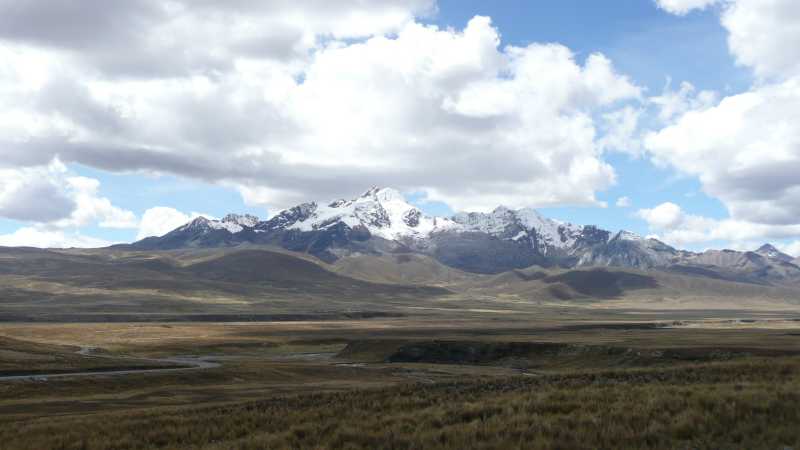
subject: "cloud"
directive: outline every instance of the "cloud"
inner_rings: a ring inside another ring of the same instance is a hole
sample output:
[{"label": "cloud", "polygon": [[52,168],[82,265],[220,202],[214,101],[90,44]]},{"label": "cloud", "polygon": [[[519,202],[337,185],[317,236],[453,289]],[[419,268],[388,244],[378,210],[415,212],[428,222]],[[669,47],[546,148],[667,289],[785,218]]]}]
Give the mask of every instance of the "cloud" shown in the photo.
[{"label": "cloud", "polygon": [[789,255],[800,259],[800,239],[792,242],[779,246],[780,250]]},{"label": "cloud", "polygon": [[631,207],[632,203],[629,197],[625,196],[621,197],[619,197],[616,202],[616,206],[620,208],[626,208]]},{"label": "cloud", "polygon": [[641,135],[641,131],[639,128],[639,121],[645,110],[626,105],[625,107],[606,113],[602,115],[604,132],[602,136],[598,141],[598,145],[604,150],[626,153],[636,156],[640,155],[642,150]]},{"label": "cloud", "polygon": [[[628,107],[641,101],[641,89],[614,68],[610,59],[593,53],[580,62],[568,48],[553,43],[501,48],[499,34],[487,17],[474,17],[463,30],[443,29],[414,22],[414,17],[434,9],[431,1],[350,2],[331,7],[328,2],[312,2],[316,9],[290,2],[203,2],[190,8],[178,1],[172,9],[142,1],[133,26],[140,33],[109,38],[109,45],[149,35],[186,48],[158,49],[157,62],[135,62],[142,43],[111,56],[130,58],[136,65],[166,71],[146,75],[126,72],[85,38],[67,39],[62,29],[57,35],[25,36],[6,31],[6,66],[0,58],[0,86],[23,86],[22,91],[0,89],[0,117],[15,119],[0,123],[0,154],[9,165],[42,165],[57,155],[63,161],[111,171],[169,173],[238,188],[248,202],[275,209],[290,206],[301,200],[351,196],[371,185],[391,185],[403,190],[425,191],[429,199],[443,201],[455,209],[488,210],[501,203],[511,206],[599,205],[594,193],[615,183],[614,169],[601,158],[606,147],[627,147],[637,111]],[[227,40],[229,34],[262,32],[261,19],[302,27],[301,36],[313,36],[296,58],[252,55],[260,45],[242,47]],[[205,48],[202,36],[225,36],[222,49]],[[179,26],[191,30],[191,39],[165,32]],[[597,115],[606,115],[608,123],[594,124]],[[200,48],[204,57],[184,60]],[[100,15],[97,20],[128,20]],[[26,14],[32,21],[44,12]],[[217,54],[225,64],[214,63]]]},{"label": "cloud", "polygon": [[797,50],[800,46],[800,27],[796,26],[800,19],[800,3],[794,0],[734,0],[722,15],[722,24],[729,31],[728,45],[739,64],[753,68],[758,75],[764,77],[775,77],[800,76],[800,58]]},{"label": "cloud", "polygon": [[661,204],[654,208],[650,209],[643,209],[638,211],[637,215],[647,221],[650,226],[659,229],[674,229],[684,221],[684,216],[680,207],[673,203],[667,202]]},{"label": "cloud", "polygon": [[731,52],[739,64],[752,68],[761,77],[777,77],[781,78],[800,75],[800,61],[796,50],[800,47],[800,29],[796,25],[800,19],[800,3],[794,0],[655,0],[659,7],[674,14],[683,15],[695,9],[702,9],[715,4],[722,4],[721,23],[729,33],[728,44]]},{"label": "cloud", "polygon": [[213,217],[206,214],[193,213],[191,214],[185,214],[173,208],[167,207],[154,207],[145,211],[139,224],[137,240],[153,236],[161,236],[188,222],[197,217],[202,216],[213,219]]},{"label": "cloud", "polygon": [[91,178],[71,175],[67,169],[59,160],[55,159],[46,166],[37,166],[14,169],[0,169],[0,217],[42,225],[52,228],[72,228],[95,224],[105,228],[135,228],[138,222],[133,212],[114,206],[109,199],[99,196],[100,181]]},{"label": "cloud", "polygon": [[52,230],[40,229],[33,227],[23,227],[9,234],[0,235],[0,246],[16,247],[23,246],[45,248],[69,248],[73,247],[84,248],[91,248],[104,247],[112,244],[112,242],[87,236],[76,232],[69,233],[62,230]]},{"label": "cloud", "polygon": [[240,59],[283,62],[303,58],[325,39],[350,39],[394,32],[418,16],[435,12],[434,0],[340,0],[335,3],[323,0],[298,2],[287,0],[247,1],[131,0],[118,5],[101,0],[31,0],[21,3],[11,0],[1,0],[0,5],[0,40],[47,49],[55,53],[71,66],[82,66],[112,77],[135,78],[181,77],[199,74],[212,74],[232,69]]},{"label": "cloud", "polygon": [[100,184],[98,180],[85,177],[75,176],[66,178],[66,183],[76,205],[75,209],[69,218],[55,222],[51,225],[58,227],[79,227],[95,223],[104,228],[119,228],[123,229],[134,228],[138,227],[138,220],[133,212],[114,206],[109,199],[98,196]]},{"label": "cloud", "polygon": [[637,216],[645,220],[652,231],[657,232],[660,238],[668,243],[679,247],[687,245],[724,241],[737,248],[751,248],[754,242],[762,242],[774,239],[783,240],[800,235],[800,225],[768,225],[733,219],[714,219],[698,215],[688,214],[679,206],[671,202],[667,202],[650,209],[642,209],[637,212]]},{"label": "cloud", "polygon": [[689,111],[703,110],[712,106],[717,103],[718,97],[716,92],[705,90],[697,92],[695,87],[689,82],[682,82],[677,90],[671,89],[671,79],[667,83],[661,95],[648,98],[648,102],[654,105],[658,108],[658,118],[663,122],[668,123],[672,121],[676,116],[680,116]]},{"label": "cloud", "polygon": [[39,167],[19,170],[11,169],[0,169],[0,217],[19,221],[48,222],[68,218],[77,207],[75,200],[68,195],[60,184],[58,178],[53,176],[58,169]]},{"label": "cloud", "polygon": [[101,247],[113,244],[108,241],[85,235],[76,230],[84,226],[95,225],[105,228],[137,228],[138,221],[134,213],[115,206],[106,198],[99,196],[100,182],[95,179],[73,175],[57,158],[45,166],[0,169],[0,217],[31,223],[8,234],[0,235],[0,246],[21,246],[65,248],[70,247]]},{"label": "cloud", "polygon": [[[752,69],[758,79],[754,86],[744,92],[717,99],[713,93],[696,93],[692,86],[684,84],[677,92],[668,92],[651,101],[661,107],[661,119],[667,123],[664,128],[647,134],[643,144],[656,163],[674,168],[681,172],[698,178],[705,193],[722,201],[731,218],[717,221],[689,215],[680,229],[673,230],[673,235],[685,241],[698,241],[713,238],[741,241],[750,239],[789,238],[800,236],[800,150],[800,122],[794,119],[800,111],[800,30],[795,24],[800,20],[800,4],[792,0],[724,0],[720,21],[729,33],[729,49],[739,63]],[[673,12],[680,12],[680,3],[691,9],[693,2],[674,2]]]},{"label": "cloud", "polygon": [[655,0],[656,4],[661,8],[673,14],[682,15],[688,14],[691,11],[697,9],[704,9],[710,6],[721,2],[723,0]]},{"label": "cloud", "polygon": [[706,193],[723,201],[733,218],[759,223],[782,225],[800,223],[800,142],[800,124],[794,118],[800,109],[800,80],[793,79],[782,83],[764,86],[745,93],[727,97],[710,109],[688,111],[672,125],[646,136],[646,146],[657,162],[675,167],[682,172],[697,176],[701,182]]}]

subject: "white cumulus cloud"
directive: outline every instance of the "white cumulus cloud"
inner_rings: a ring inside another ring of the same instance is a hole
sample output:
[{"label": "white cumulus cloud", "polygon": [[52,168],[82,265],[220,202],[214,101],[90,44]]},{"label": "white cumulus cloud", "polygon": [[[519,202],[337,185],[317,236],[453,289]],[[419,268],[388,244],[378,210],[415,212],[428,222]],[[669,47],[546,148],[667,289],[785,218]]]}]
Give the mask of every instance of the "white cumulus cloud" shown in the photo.
[{"label": "white cumulus cloud", "polygon": [[724,0],[655,0],[657,5],[661,8],[673,14],[684,15],[695,9],[704,9],[712,5],[719,3]]},{"label": "white cumulus cloud", "polygon": [[775,77],[800,76],[800,59],[798,55],[800,51],[800,29],[797,25],[800,21],[800,3],[795,0],[733,0],[722,16],[722,23],[729,33],[728,43],[732,53],[740,64],[753,68],[757,74],[763,77]]},{"label": "white cumulus cloud", "polygon": [[22,246],[44,248],[94,248],[110,246],[113,242],[84,235],[74,231],[70,232],[54,229],[42,229],[34,227],[22,227],[11,233],[0,235],[0,246],[17,247]]},{"label": "white cumulus cloud", "polygon": [[36,168],[13,169],[0,169],[0,217],[21,221],[48,222],[68,218],[77,207],[76,201],[67,194],[63,185],[58,178],[59,174],[45,167],[34,167]]},{"label": "white cumulus cloud", "polygon": [[685,173],[698,176],[706,193],[723,201],[728,208],[732,217],[757,223],[774,224],[787,224],[800,223],[800,151],[800,123],[795,118],[800,109],[800,80],[793,79],[782,83],[764,86],[745,93],[726,97],[717,105],[711,108],[687,112],[672,125],[647,136],[646,146],[656,160],[672,166]]},{"label": "white cumulus cloud", "polygon": [[716,92],[705,90],[698,92],[694,86],[688,82],[682,82],[677,90],[671,89],[671,79],[665,87],[661,95],[648,98],[649,102],[658,108],[658,116],[661,121],[667,123],[689,111],[704,110],[716,104],[718,100],[718,96]]},{"label": "white cumulus cloud", "polygon": [[646,221],[652,231],[657,232],[659,238],[672,245],[681,246],[723,241],[727,243],[729,247],[738,248],[751,248],[755,242],[762,242],[773,239],[778,240],[786,240],[800,235],[800,225],[772,225],[755,223],[743,220],[731,219],[715,219],[687,213],[678,205],[667,202],[650,209],[642,209],[637,212],[638,216]]},{"label": "white cumulus cloud", "polygon": [[153,236],[161,236],[188,222],[197,217],[202,216],[212,219],[214,218],[206,214],[202,214],[196,213],[186,214],[176,209],[169,207],[153,207],[145,211],[142,215],[138,230],[137,239],[141,239]]},{"label": "white cumulus cloud", "polygon": [[780,246],[780,250],[787,254],[796,258],[800,259],[800,240],[796,240]]},{"label": "white cumulus cloud", "polygon": [[645,220],[653,227],[659,229],[674,229],[683,222],[684,218],[683,212],[679,206],[670,202],[665,202],[651,209],[643,209],[638,211],[638,215]]},{"label": "white cumulus cloud", "polygon": [[721,22],[728,32],[728,44],[731,52],[739,64],[753,68],[759,76],[781,78],[800,75],[800,61],[797,56],[797,50],[800,46],[800,27],[796,26],[800,18],[800,4],[795,0],[656,0],[657,4],[663,9],[674,14],[683,15],[695,9],[702,9],[714,4],[722,4]]},{"label": "white cumulus cloud", "polygon": [[[230,186],[246,195],[246,201],[274,209],[293,205],[299,200],[351,196],[372,185],[389,185],[404,190],[422,191],[456,209],[490,209],[501,203],[511,206],[598,205],[595,193],[615,183],[615,172],[601,155],[610,147],[626,147],[636,123],[635,110],[626,108],[641,101],[641,88],[615,69],[610,59],[598,53],[579,58],[561,44],[537,44],[501,47],[499,33],[488,17],[474,17],[462,30],[423,25],[414,19],[435,10],[435,2],[427,1],[327,2],[174,2],[170,4],[141,0],[125,4],[131,14],[111,14],[102,2],[95,5],[100,11],[71,11],[69,2],[33,2],[7,12],[30,27],[8,26],[0,35],[0,96],[0,144],[0,157],[17,167],[47,164],[53,157],[109,171],[137,171],[167,173]],[[75,30],[42,24],[44,7],[59,8],[60,14],[97,23],[95,28],[109,31],[103,40],[91,39]],[[609,119],[598,127],[593,119],[600,114]],[[214,36],[215,42],[204,43],[204,36]]]},{"label": "white cumulus cloud", "polygon": [[[684,83],[678,91],[668,91],[651,101],[661,107],[661,119],[667,124],[661,129],[647,134],[643,145],[656,162],[698,178],[705,193],[722,201],[729,213],[729,218],[718,220],[684,214],[679,226],[672,227],[668,233],[675,242],[701,242],[711,240],[726,240],[734,244],[772,239],[796,239],[800,234],[800,146],[800,123],[796,119],[800,113],[800,15],[800,3],[793,0],[722,0],[721,23],[727,31],[730,52],[739,64],[752,69],[756,81],[750,89],[718,99],[714,93],[696,93],[693,86]],[[707,5],[702,2],[659,0],[664,9],[678,14]]]},{"label": "white cumulus cloud", "polygon": [[56,159],[46,166],[0,169],[0,217],[42,225],[45,224],[52,228],[61,228],[78,227],[94,224],[107,228],[136,228],[137,222],[135,213],[112,205],[111,201],[99,195],[100,181],[91,178],[71,175],[65,166]]},{"label": "white cumulus cloud", "polygon": [[65,179],[67,189],[75,203],[76,207],[69,218],[57,221],[52,224],[57,227],[80,227],[95,223],[104,228],[119,228],[123,229],[136,228],[138,224],[138,220],[133,212],[114,206],[108,198],[99,196],[100,182],[95,179],[79,176],[72,176]]}]

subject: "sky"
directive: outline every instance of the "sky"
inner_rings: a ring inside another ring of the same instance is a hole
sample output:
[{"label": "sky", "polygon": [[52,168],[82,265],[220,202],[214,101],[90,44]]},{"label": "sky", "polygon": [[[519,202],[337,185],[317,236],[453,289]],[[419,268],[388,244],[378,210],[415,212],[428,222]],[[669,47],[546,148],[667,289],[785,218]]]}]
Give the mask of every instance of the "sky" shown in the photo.
[{"label": "sky", "polygon": [[98,0],[0,0],[0,246],[95,247],[163,234],[196,216],[221,217],[232,211],[266,218],[298,203],[355,197],[372,186],[396,187],[428,214],[447,215],[457,211],[490,211],[497,206],[534,207],[557,220],[632,231],[686,249],[728,248],[751,249],[769,241],[793,256],[800,256],[800,3],[793,0],[617,0],[611,1],[345,0],[265,1],[132,0],[121,3]]}]

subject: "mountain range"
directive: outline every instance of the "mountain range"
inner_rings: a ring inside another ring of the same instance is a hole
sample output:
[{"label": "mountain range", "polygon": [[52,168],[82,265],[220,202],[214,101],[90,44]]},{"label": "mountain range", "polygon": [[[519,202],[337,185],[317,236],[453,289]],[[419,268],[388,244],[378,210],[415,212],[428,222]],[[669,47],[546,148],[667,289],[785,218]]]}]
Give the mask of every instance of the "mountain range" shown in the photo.
[{"label": "mountain range", "polygon": [[493,274],[537,266],[547,268],[615,267],[666,271],[687,275],[750,283],[795,286],[800,284],[800,261],[767,244],[754,251],[714,250],[695,252],[677,249],[655,239],[642,237],[626,231],[611,232],[592,225],[576,225],[546,218],[532,208],[512,209],[500,205],[490,213],[459,213],[449,217],[430,216],[411,204],[396,190],[389,188],[373,188],[356,198],[321,204],[316,202],[306,203],[284,210],[267,220],[248,215],[229,214],[220,220],[199,217],[159,237],[149,237],[134,243],[116,246],[121,249],[138,250],[165,250],[266,245],[311,255],[330,265],[346,257],[410,254],[425,255],[447,266],[467,272]]}]

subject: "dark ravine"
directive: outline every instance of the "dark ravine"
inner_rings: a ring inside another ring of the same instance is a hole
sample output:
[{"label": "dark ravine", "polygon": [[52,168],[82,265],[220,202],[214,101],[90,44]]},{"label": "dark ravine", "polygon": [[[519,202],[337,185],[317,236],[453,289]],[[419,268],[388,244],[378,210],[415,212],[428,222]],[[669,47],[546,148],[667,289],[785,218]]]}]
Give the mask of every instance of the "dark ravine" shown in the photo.
[{"label": "dark ravine", "polygon": [[584,365],[595,363],[599,367],[628,367],[677,364],[681,363],[723,361],[752,356],[774,357],[795,355],[799,352],[745,348],[721,348],[709,347],[646,349],[605,345],[538,342],[502,342],[450,341],[388,342],[352,342],[340,353],[340,357],[358,360],[360,356],[380,358],[389,363],[419,363],[436,364],[491,365],[522,368],[553,367],[568,366],[572,363],[579,362]]}]

